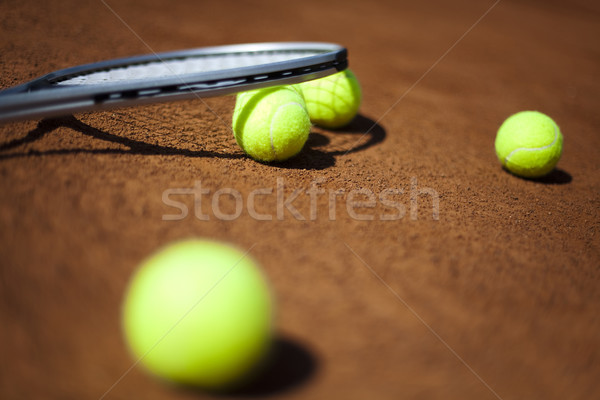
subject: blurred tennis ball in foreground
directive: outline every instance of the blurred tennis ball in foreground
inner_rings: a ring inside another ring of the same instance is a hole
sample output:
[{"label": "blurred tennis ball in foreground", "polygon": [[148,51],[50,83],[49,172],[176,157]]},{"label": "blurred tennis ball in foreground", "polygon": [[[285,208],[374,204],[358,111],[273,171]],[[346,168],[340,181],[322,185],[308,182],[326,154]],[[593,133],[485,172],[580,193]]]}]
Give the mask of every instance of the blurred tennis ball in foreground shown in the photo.
[{"label": "blurred tennis ball in foreground", "polygon": [[339,128],[350,123],[357,114],[360,106],[362,95],[360,84],[352,71],[345,70],[323,78],[310,81],[296,85],[303,95],[310,118],[313,123],[322,127],[334,129]]},{"label": "blurred tennis ball in foreground", "polygon": [[255,262],[244,253],[226,244],[208,240],[190,239],[166,246],[143,262],[131,280],[123,303],[122,320],[125,337],[133,355],[147,370],[164,379],[177,383],[198,386],[205,389],[218,391],[231,389],[252,375],[262,365],[271,342],[273,305],[268,285]]},{"label": "blurred tennis ball in foreground", "polygon": [[260,161],[283,161],[299,153],[307,140],[311,126],[304,99],[294,87],[275,87],[241,93],[237,95],[232,124],[235,137],[237,142],[244,151],[253,158]]},{"label": "blurred tennis ball in foreground", "polygon": [[535,178],[548,174],[555,166],[561,157],[563,144],[563,136],[558,126],[549,116],[537,111],[523,111],[515,114],[506,119],[497,132],[495,143],[496,154],[503,166],[511,172],[522,177]]}]

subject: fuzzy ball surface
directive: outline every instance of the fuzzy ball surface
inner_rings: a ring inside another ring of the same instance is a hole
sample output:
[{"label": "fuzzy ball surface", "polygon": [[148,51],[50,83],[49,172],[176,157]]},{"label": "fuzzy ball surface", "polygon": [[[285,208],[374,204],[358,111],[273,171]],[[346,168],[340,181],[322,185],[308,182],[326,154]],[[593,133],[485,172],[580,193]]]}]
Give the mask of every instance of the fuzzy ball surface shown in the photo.
[{"label": "fuzzy ball surface", "polygon": [[549,116],[537,111],[521,111],[507,118],[498,130],[495,142],[495,148],[498,159],[505,168],[516,175],[527,178],[536,178],[544,176],[554,169],[562,154],[563,142],[563,136],[558,126]]},{"label": "fuzzy ball surface", "polygon": [[311,125],[304,100],[299,92],[293,87],[276,87],[241,93],[237,95],[232,124],[235,137],[237,142],[244,151],[254,159],[265,162],[285,160],[299,153],[307,140],[310,132]]},{"label": "fuzzy ball surface", "polygon": [[198,239],[189,239],[168,245],[145,260],[131,279],[123,304],[122,321],[125,338],[134,357],[151,373],[168,381],[217,391],[231,388],[251,375],[254,370],[260,366],[270,345],[273,306],[268,285],[255,262],[246,254],[230,245],[214,241]]},{"label": "fuzzy ball surface", "polygon": [[311,121],[315,124],[322,127],[334,129],[342,127],[351,122],[358,112],[362,98],[362,91],[358,80],[353,72],[349,70],[345,70],[335,74],[319,79],[302,83],[297,85],[302,93],[304,98]]}]

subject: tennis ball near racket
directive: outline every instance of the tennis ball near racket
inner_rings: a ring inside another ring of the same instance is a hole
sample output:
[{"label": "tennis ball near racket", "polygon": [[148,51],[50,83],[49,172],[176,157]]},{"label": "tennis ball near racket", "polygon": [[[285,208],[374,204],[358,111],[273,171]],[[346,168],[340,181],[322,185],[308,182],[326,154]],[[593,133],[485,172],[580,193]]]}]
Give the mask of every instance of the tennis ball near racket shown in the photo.
[{"label": "tennis ball near racket", "polygon": [[212,391],[229,390],[253,374],[261,366],[271,342],[272,311],[273,307],[268,285],[256,264],[247,255],[228,245],[210,240],[190,239],[168,245],[144,261],[131,279],[123,304],[122,321],[125,338],[133,355],[148,371],[166,380],[181,384],[197,386]]},{"label": "tennis ball near racket", "polygon": [[558,126],[551,118],[544,114],[536,111],[523,111],[515,114],[506,119],[499,129],[495,141],[495,148],[498,159],[506,169],[518,176],[529,178],[536,178],[548,174],[555,166],[561,157],[563,144],[563,137]]},{"label": "tennis ball near racket", "polygon": [[325,128],[339,128],[351,122],[358,112],[360,106],[362,95],[360,84],[352,71],[345,70],[324,78],[306,82],[297,85],[303,95],[311,121],[315,124]]},{"label": "tennis ball near racket", "polygon": [[303,147],[310,132],[311,125],[304,100],[298,91],[292,87],[276,87],[241,93],[237,95],[236,104],[233,115],[233,129],[236,141],[245,152],[253,158],[260,161],[283,161],[299,153]]}]

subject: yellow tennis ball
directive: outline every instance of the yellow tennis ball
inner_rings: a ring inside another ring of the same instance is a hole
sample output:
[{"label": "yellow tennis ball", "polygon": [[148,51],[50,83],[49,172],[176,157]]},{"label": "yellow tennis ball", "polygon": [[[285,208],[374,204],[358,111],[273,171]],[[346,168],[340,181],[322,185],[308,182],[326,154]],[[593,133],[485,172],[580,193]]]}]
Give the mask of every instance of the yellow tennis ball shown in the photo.
[{"label": "yellow tennis ball", "polygon": [[236,104],[233,115],[233,130],[237,142],[244,151],[253,158],[260,161],[283,161],[299,153],[304,145],[310,132],[311,125],[304,100],[297,90],[292,87],[276,87],[241,93],[237,95]]},{"label": "yellow tennis ball", "polygon": [[551,118],[544,114],[536,111],[523,111],[513,115],[506,119],[499,129],[495,141],[495,146],[497,157],[505,168],[516,175],[528,178],[534,178],[546,175],[553,169],[561,157],[563,144],[563,136],[558,126]]},{"label": "yellow tennis ball", "polygon": [[143,262],[131,280],[123,303],[122,320],[124,334],[133,355],[147,370],[162,378],[176,383],[192,385],[215,391],[229,389],[250,376],[263,360],[271,342],[272,312],[273,305],[267,283],[254,262],[248,255],[226,244],[208,240],[190,239],[166,246]]},{"label": "yellow tennis ball", "polygon": [[298,85],[306,103],[307,108],[310,118],[313,123],[322,127],[335,129],[344,126],[351,122],[358,112],[361,103],[362,93],[360,85],[356,77],[352,71],[345,70],[324,78],[302,83]]}]

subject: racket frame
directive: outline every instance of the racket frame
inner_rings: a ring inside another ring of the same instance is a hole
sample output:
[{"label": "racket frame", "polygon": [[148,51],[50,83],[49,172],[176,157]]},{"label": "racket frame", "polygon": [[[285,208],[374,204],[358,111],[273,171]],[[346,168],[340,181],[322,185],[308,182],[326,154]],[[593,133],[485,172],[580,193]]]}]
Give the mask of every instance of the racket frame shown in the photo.
[{"label": "racket frame", "polygon": [[[50,73],[27,83],[0,91],[0,122],[73,114],[78,112],[95,111],[145,104],[226,95],[238,92],[273,86],[294,84],[323,77],[347,69],[347,49],[335,44],[314,42],[271,42],[207,47],[122,58],[68,68]],[[176,74],[166,77],[110,83],[73,85],[61,85],[57,83],[77,76],[135,65],[141,65],[187,58],[208,57],[212,55],[247,54],[262,54],[275,52],[306,52],[312,55],[283,61],[221,70],[186,74]]]}]

